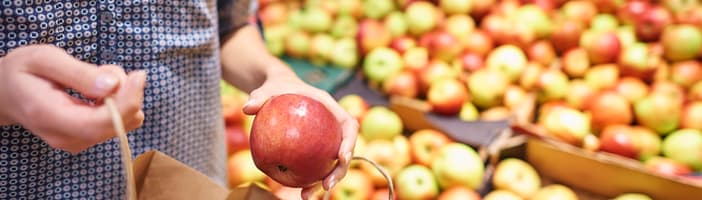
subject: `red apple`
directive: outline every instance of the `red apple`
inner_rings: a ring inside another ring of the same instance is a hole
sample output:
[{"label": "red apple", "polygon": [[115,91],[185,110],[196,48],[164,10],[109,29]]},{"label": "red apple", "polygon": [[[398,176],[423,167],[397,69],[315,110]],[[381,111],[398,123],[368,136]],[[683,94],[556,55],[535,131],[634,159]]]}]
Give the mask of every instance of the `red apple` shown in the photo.
[{"label": "red apple", "polygon": [[619,57],[618,62],[619,67],[622,73],[622,75],[636,77],[640,79],[648,81],[652,80],[655,74],[658,62],[661,58],[658,56],[653,55],[649,48],[646,44],[642,43],[636,42],[624,48]]},{"label": "red apple", "polygon": [[689,24],[695,26],[699,28],[702,28],[702,6],[696,6],[692,7],[689,7],[683,11],[676,14],[676,19],[677,23],[682,24]]},{"label": "red apple", "polygon": [[255,164],[250,150],[245,149],[237,152],[229,156],[227,160],[227,180],[230,187],[236,187],[242,184],[253,182],[265,181],[266,175],[258,169]]},{"label": "red apple", "polygon": [[633,114],[631,105],[625,97],[613,91],[604,91],[593,96],[586,104],[585,108],[590,115],[591,115],[593,127],[598,130],[607,126],[616,124],[627,125],[631,123],[633,119]]},{"label": "red apple", "polygon": [[431,58],[435,59],[439,59],[448,62],[455,58],[459,54],[461,53],[462,49],[460,42],[456,37],[449,33],[445,31],[437,31],[432,34],[432,38],[430,40],[428,48],[430,53]]},{"label": "red apple", "polygon": [[402,72],[392,75],[385,81],[383,83],[383,90],[387,95],[400,96],[412,98],[416,97],[419,91],[418,81],[416,77],[413,72],[407,71],[402,71]]},{"label": "red apple", "polygon": [[646,42],[655,41],[659,39],[664,29],[673,23],[673,15],[665,7],[656,5],[646,10],[635,22],[635,27],[637,38],[641,40]]},{"label": "red apple", "polygon": [[455,115],[460,111],[462,106],[464,102],[468,100],[468,93],[465,84],[453,78],[447,78],[445,79],[441,79],[431,83],[427,93],[427,98],[428,102],[432,107],[433,112],[444,115]]},{"label": "red apple", "polygon": [[395,38],[391,41],[390,46],[390,47],[400,54],[404,54],[407,50],[416,46],[417,46],[416,42],[412,37],[406,36],[402,36]]},{"label": "red apple", "polygon": [[367,101],[360,96],[361,95],[354,94],[350,94],[342,97],[338,100],[338,104],[348,113],[353,117],[360,123],[362,120],[363,116],[367,113],[370,108],[370,106]]},{"label": "red apple", "polygon": [[529,47],[526,51],[528,59],[542,64],[545,66],[549,66],[556,58],[556,53],[553,46],[552,46],[550,42],[543,40],[539,41],[538,41],[531,45]]},{"label": "red apple", "polygon": [[699,81],[691,86],[688,91],[688,99],[692,101],[701,100],[702,100],[702,81]]},{"label": "red apple", "polygon": [[563,70],[569,77],[574,78],[578,78],[583,77],[590,66],[590,62],[589,61],[587,52],[585,49],[577,47],[578,48],[573,48],[567,51],[563,56],[561,60],[563,68]]},{"label": "red apple", "polygon": [[641,80],[637,78],[629,77],[623,77],[619,79],[614,87],[614,90],[625,98],[631,103],[633,103],[641,99],[647,95],[649,91],[648,85]]},{"label": "red apple", "polygon": [[342,179],[331,189],[330,194],[331,199],[340,200],[366,200],[370,198],[374,191],[373,185],[371,180],[369,176],[362,171],[358,169],[349,169],[343,179]]},{"label": "red apple", "polygon": [[570,49],[578,47],[580,40],[582,34],[585,29],[583,23],[575,21],[566,20],[564,21],[556,22],[556,24],[550,38],[552,44],[557,53],[562,54]]},{"label": "red apple", "polygon": [[[389,198],[389,189],[387,188],[384,188],[380,189],[376,189],[374,193],[372,195],[370,199],[373,200],[388,200]],[[397,195],[393,195],[395,196],[390,200],[397,200]]]},{"label": "red apple", "polygon": [[598,64],[611,63],[616,62],[621,50],[621,44],[617,35],[613,32],[592,32],[592,36],[582,36],[581,43],[586,50],[588,54],[590,61],[594,64]]},{"label": "red apple", "polygon": [[470,16],[477,20],[482,19],[485,15],[489,13],[491,8],[492,8],[496,1],[497,0],[481,0],[479,1],[472,1],[472,5],[470,11]]},{"label": "red apple", "polygon": [[617,17],[625,24],[635,24],[636,20],[642,16],[646,11],[650,9],[651,5],[648,1],[642,0],[629,0],[624,3],[624,5],[617,10]]},{"label": "red apple", "polygon": [[693,129],[702,130],[702,101],[697,101],[691,102],[686,105],[683,109],[681,119],[681,128],[688,128]]},{"label": "red apple", "polygon": [[359,49],[362,53],[364,55],[376,48],[380,47],[384,47],[388,46],[391,42],[392,36],[389,30],[380,22],[375,20],[370,19],[366,19],[361,21],[359,25],[359,30],[357,36],[357,40],[359,43]]},{"label": "red apple", "polygon": [[622,125],[616,125],[605,126],[600,135],[600,150],[611,153],[634,159],[638,159],[639,149],[636,140],[636,134],[630,126]]},{"label": "red apple", "polygon": [[234,95],[222,95],[221,97],[223,117],[227,125],[239,124],[243,120],[244,116],[242,109],[244,104],[243,99],[238,97]]},{"label": "red apple", "polygon": [[286,5],[282,2],[274,2],[262,7],[259,11],[259,15],[260,19],[264,26],[269,26],[275,24],[279,24],[285,22],[286,22],[288,15],[288,11]]},{"label": "red apple", "polygon": [[227,145],[227,155],[230,155],[241,150],[248,149],[249,147],[249,143],[247,135],[241,125],[230,125],[232,126],[227,126],[225,130]]},{"label": "red apple", "polygon": [[679,62],[673,64],[671,70],[671,81],[685,88],[690,88],[694,84],[702,80],[702,64],[697,61],[692,60]]},{"label": "red apple", "polygon": [[452,142],[452,140],[443,133],[433,129],[421,129],[416,131],[410,135],[409,139],[410,147],[410,152],[413,162],[424,166],[431,167],[431,164],[437,153],[439,149],[443,146]]},{"label": "red apple", "polygon": [[[309,97],[293,94],[284,94],[270,98],[265,102],[255,117],[251,131],[250,140],[251,152],[255,163],[258,168],[276,181],[286,186],[293,187],[304,187],[309,186],[320,181],[330,173],[336,165],[338,152],[341,141],[341,128],[335,116],[320,102]],[[312,121],[310,118],[317,119]]]},{"label": "red apple", "polygon": [[[491,13],[484,17],[480,23],[480,30],[484,31],[487,35],[491,37],[495,43],[499,43],[505,40],[506,35],[506,31],[507,31],[509,27],[508,20],[503,16],[493,13]],[[471,45],[466,45],[469,46]]]},{"label": "red apple", "polygon": [[468,72],[472,72],[476,71],[485,67],[485,62],[483,58],[483,57],[478,54],[470,52],[464,52],[460,57],[461,67],[462,65],[463,70]]},{"label": "red apple", "polygon": [[646,169],[652,172],[664,175],[675,176],[683,176],[691,174],[693,171],[690,166],[672,159],[664,157],[658,156],[651,158],[644,163]]},{"label": "red apple", "polygon": [[475,191],[475,190],[465,187],[458,186],[454,186],[446,189],[439,195],[437,200],[479,200],[481,199],[480,194]]},{"label": "red apple", "polygon": [[[400,158],[401,154],[400,149],[396,148],[393,141],[387,140],[372,140],[367,143],[364,156],[382,166],[391,177],[395,177],[400,170],[410,163],[409,159]],[[360,164],[360,168],[371,178],[371,180],[376,187],[383,187],[388,185],[387,180],[378,172],[376,168],[366,162]],[[404,136],[398,136],[396,137],[404,139]]]},{"label": "red apple", "polygon": [[546,68],[542,65],[538,63],[532,62],[528,62],[524,70],[519,79],[519,86],[523,88],[528,91],[535,89],[538,82],[539,78],[545,69]]},{"label": "red apple", "polygon": [[475,30],[468,34],[464,43],[465,49],[466,51],[474,53],[484,57],[494,48],[493,38],[486,33],[485,31],[481,30]]}]

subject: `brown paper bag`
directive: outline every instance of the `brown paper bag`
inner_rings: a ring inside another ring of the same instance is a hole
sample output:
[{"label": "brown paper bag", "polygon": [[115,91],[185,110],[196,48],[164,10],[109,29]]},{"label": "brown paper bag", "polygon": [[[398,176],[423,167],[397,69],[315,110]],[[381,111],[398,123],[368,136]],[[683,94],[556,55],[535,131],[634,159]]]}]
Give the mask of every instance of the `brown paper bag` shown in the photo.
[{"label": "brown paper bag", "polygon": [[269,192],[253,184],[249,186],[236,188],[231,191],[217,184],[211,179],[203,174],[168,156],[158,151],[149,151],[140,155],[135,159],[133,164],[137,195],[139,200],[197,200],[201,199],[206,200],[278,200],[275,196]]}]

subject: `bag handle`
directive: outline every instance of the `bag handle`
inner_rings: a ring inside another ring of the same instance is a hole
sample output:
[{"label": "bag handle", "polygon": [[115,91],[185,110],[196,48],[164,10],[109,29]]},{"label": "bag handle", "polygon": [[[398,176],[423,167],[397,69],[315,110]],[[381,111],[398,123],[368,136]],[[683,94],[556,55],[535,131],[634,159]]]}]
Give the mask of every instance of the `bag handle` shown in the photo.
[{"label": "bag handle", "polygon": [[105,99],[105,104],[109,109],[113,124],[114,129],[118,138],[120,142],[120,147],[122,164],[125,171],[125,177],[127,181],[127,186],[126,190],[127,196],[127,200],[137,200],[135,179],[134,175],[132,162],[131,155],[131,151],[126,134],[124,127],[124,125],[118,110],[114,102],[110,96]]}]

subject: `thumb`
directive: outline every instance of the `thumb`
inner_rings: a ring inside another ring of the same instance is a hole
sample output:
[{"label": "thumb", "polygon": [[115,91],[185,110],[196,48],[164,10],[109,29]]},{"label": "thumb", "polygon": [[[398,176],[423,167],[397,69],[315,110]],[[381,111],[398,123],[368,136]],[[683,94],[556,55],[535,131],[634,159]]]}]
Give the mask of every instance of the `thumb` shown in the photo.
[{"label": "thumb", "polygon": [[96,98],[102,98],[114,92],[119,84],[120,80],[120,75],[114,68],[117,66],[105,67],[98,67],[95,65],[81,61],[68,54],[62,49],[55,47],[42,47],[41,51],[45,58],[41,59],[32,59],[29,61],[30,71],[32,73],[50,80],[62,86],[72,88],[80,92],[87,97]]},{"label": "thumb", "polygon": [[248,101],[244,104],[243,108],[243,112],[248,115],[255,115],[260,109],[270,96],[265,94],[259,90],[254,90],[254,91],[250,93]]}]

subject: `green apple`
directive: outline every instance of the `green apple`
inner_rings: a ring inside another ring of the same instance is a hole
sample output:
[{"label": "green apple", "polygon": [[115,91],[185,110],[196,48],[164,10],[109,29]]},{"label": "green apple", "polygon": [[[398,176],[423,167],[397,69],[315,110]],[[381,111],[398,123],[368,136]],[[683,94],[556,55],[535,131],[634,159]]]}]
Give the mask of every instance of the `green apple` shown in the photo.
[{"label": "green apple", "polygon": [[672,133],[663,140],[662,148],[663,154],[667,157],[679,162],[692,166],[696,170],[702,170],[702,131],[694,129],[681,129]]},{"label": "green apple", "polygon": [[330,13],[319,7],[310,6],[303,9],[302,14],[302,23],[301,25],[304,30],[315,33],[318,32],[323,32],[328,31],[332,24],[332,17]]},{"label": "green apple", "polygon": [[624,25],[617,28],[616,32],[621,44],[623,48],[626,48],[633,44],[637,42],[637,39],[635,30],[633,26],[629,25]]},{"label": "green apple", "polygon": [[289,14],[287,19],[287,23],[286,24],[292,29],[299,29],[303,28],[304,20],[305,20],[304,15],[302,10],[291,10]]},{"label": "green apple", "polygon": [[[510,84],[509,78],[504,74],[492,69],[484,68],[476,71],[468,77],[467,83],[470,94],[471,100],[478,108],[484,109],[495,106],[500,105],[503,96],[507,90]],[[490,87],[485,87],[485,83],[490,83]]]},{"label": "green apple", "polygon": [[352,38],[342,38],[337,40],[331,51],[330,56],[331,63],[337,66],[342,68],[349,69],[354,68],[358,64],[359,60],[358,50],[356,41]]},{"label": "green apple", "polygon": [[619,27],[619,23],[617,19],[614,15],[606,13],[596,14],[595,16],[592,20],[590,25],[590,29],[592,30],[599,31],[614,31]]},{"label": "green apple", "polygon": [[372,50],[365,58],[363,64],[363,70],[366,77],[373,81],[382,82],[392,75],[396,74],[402,71],[403,67],[402,59],[398,53],[387,47],[380,47]]},{"label": "green apple", "polygon": [[258,182],[262,181],[266,178],[266,174],[265,174],[257,168],[253,160],[253,157],[250,150],[246,149],[245,150],[241,150],[233,154],[228,158],[227,163],[228,182],[230,186],[236,187],[242,184],[253,182]]},{"label": "green apple", "polygon": [[264,36],[266,43],[267,48],[270,53],[276,56],[281,56],[285,51],[285,38],[289,32],[288,26],[283,24],[277,24],[271,25],[265,28]]},{"label": "green apple", "polygon": [[486,67],[490,69],[496,70],[506,75],[512,82],[517,81],[526,67],[527,63],[527,58],[525,54],[519,47],[512,45],[503,45],[496,48],[488,54],[486,62]]},{"label": "green apple", "polygon": [[363,13],[362,12],[362,0],[336,0],[338,8],[337,13],[339,15],[350,15],[354,17],[355,18],[360,18]]},{"label": "green apple", "polygon": [[358,32],[359,28],[358,21],[357,23],[356,19],[349,15],[339,15],[335,19],[330,31],[331,35],[335,37],[336,38],[355,37]]},{"label": "green apple", "polygon": [[563,185],[557,184],[553,184],[544,187],[539,190],[539,191],[528,199],[533,200],[577,200],[578,198],[575,192],[571,189]]},{"label": "green apple", "polygon": [[432,170],[438,181],[441,188],[448,188],[454,186],[462,186],[477,189],[481,186],[482,181],[484,177],[484,163],[475,150],[469,146],[461,143],[451,143],[442,147],[437,154],[437,156],[432,163]]},{"label": "green apple", "polygon": [[452,35],[457,39],[463,44],[470,43],[469,38],[471,34],[475,29],[476,24],[474,20],[468,15],[450,15],[445,21],[443,27],[448,33]]},{"label": "green apple", "polygon": [[644,43],[636,42],[624,48],[618,59],[619,68],[621,69],[622,73],[626,75],[638,77],[642,79],[649,79],[653,75],[655,71],[657,66],[653,63],[651,57],[653,57],[650,52],[649,47]]},{"label": "green apple", "polygon": [[538,6],[534,4],[528,4],[518,8],[516,14],[512,16],[514,16],[520,23],[524,23],[533,30],[538,38],[545,38],[550,35],[554,28],[553,23],[550,18],[544,10]]},{"label": "green apple", "polygon": [[286,55],[297,58],[303,58],[307,57],[310,47],[311,36],[305,32],[301,30],[296,30],[289,34],[285,39],[285,51]]},{"label": "green apple", "polygon": [[580,145],[586,136],[591,133],[591,121],[589,116],[578,110],[566,107],[557,107],[539,117],[539,121],[550,135],[567,143],[575,145]]},{"label": "green apple", "polygon": [[613,200],[653,200],[652,198],[644,194],[638,193],[623,193],[625,194],[621,194],[615,197]]},{"label": "green apple", "polygon": [[682,25],[675,25],[665,28],[661,37],[661,42],[663,45],[665,58],[671,61],[681,61],[696,58],[702,49],[702,31],[694,26],[680,24]]},{"label": "green apple", "polygon": [[483,200],[524,200],[523,198],[516,194],[510,191],[504,190],[493,190],[484,196]]},{"label": "green apple", "polygon": [[585,76],[584,78],[585,82],[589,85],[594,89],[598,91],[606,88],[610,88],[616,85],[618,78],[619,80],[620,72],[617,65],[611,64],[604,64],[600,65],[596,65],[591,67],[585,72]]},{"label": "green apple", "polygon": [[408,30],[408,24],[404,15],[401,11],[394,11],[387,15],[384,20],[384,24],[390,32],[393,38],[401,36],[406,34]]},{"label": "green apple", "polygon": [[468,14],[470,11],[473,3],[472,1],[474,0],[440,0],[439,3],[440,8],[447,14],[451,15],[454,14]]},{"label": "green apple", "polygon": [[436,180],[430,169],[424,166],[416,164],[413,164],[399,171],[395,179],[395,185],[398,199],[416,200],[435,199],[439,194],[439,188]]},{"label": "green apple", "polygon": [[438,19],[436,19],[436,15],[437,9],[432,3],[425,1],[418,1],[410,4],[405,11],[405,15],[407,19],[408,29],[410,33],[417,36],[427,32],[433,30],[438,23]]},{"label": "green apple", "polygon": [[380,19],[384,17],[390,13],[395,10],[395,5],[393,0],[364,0],[363,5],[363,9],[364,16],[365,16],[372,19]]},{"label": "green apple", "polygon": [[396,136],[401,135],[403,130],[403,123],[400,117],[396,113],[389,109],[385,107],[379,106],[375,106],[368,110],[368,111],[363,118],[360,124],[360,131],[364,138],[369,141],[381,139],[386,140],[392,140]]},{"label": "green apple", "polygon": [[528,198],[537,192],[541,187],[541,181],[539,175],[531,165],[524,161],[514,158],[509,158],[499,162],[492,177],[492,181],[496,189],[509,190],[524,198]]},{"label": "green apple", "polygon": [[373,185],[369,177],[362,171],[358,169],[349,169],[343,179],[342,179],[329,191],[332,199],[339,200],[364,200],[369,199],[372,194],[374,190]]},{"label": "green apple", "polygon": [[660,135],[665,135],[678,128],[682,111],[682,105],[676,98],[660,93],[652,93],[642,99],[634,103],[634,111],[636,119],[638,123],[653,130]]},{"label": "green apple", "polygon": [[478,120],[479,116],[479,112],[475,105],[469,101],[466,101],[462,106],[460,111],[459,114],[459,119],[463,120],[464,121],[473,121]]},{"label": "green apple", "polygon": [[568,93],[569,85],[569,80],[567,76],[563,71],[555,69],[548,69],[541,73],[537,82],[537,100],[540,102],[545,102],[551,100],[557,100],[564,99]]},{"label": "green apple", "polygon": [[313,35],[310,42],[311,42],[309,51],[309,58],[308,56],[309,61],[317,66],[324,66],[331,57],[330,53],[331,53],[334,47],[335,43],[334,38],[329,35],[322,33],[318,33]]}]

